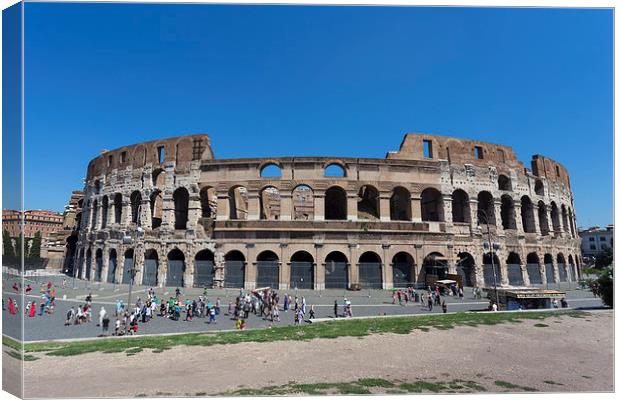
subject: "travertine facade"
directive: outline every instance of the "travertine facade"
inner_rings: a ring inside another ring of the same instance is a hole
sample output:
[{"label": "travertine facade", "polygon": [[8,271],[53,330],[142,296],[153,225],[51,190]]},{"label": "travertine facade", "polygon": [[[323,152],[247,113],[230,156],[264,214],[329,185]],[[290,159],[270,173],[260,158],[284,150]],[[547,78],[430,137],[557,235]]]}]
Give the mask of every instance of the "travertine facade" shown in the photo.
[{"label": "travertine facade", "polygon": [[86,279],[128,283],[131,269],[135,265],[135,283],[148,285],[185,286],[309,288],[364,287],[390,288],[458,274],[465,285],[490,286],[493,281],[491,258],[484,246],[489,239],[500,244],[494,258],[501,284],[523,285],[572,280],[579,275],[580,253],[568,172],[560,164],[544,156],[534,155],[531,169],[524,168],[510,147],[483,142],[423,134],[406,134],[398,152],[388,152],[386,159],[305,157],[214,159],[208,135],[183,136],[129,146],[101,154],[89,164],[77,251],[77,274]]}]

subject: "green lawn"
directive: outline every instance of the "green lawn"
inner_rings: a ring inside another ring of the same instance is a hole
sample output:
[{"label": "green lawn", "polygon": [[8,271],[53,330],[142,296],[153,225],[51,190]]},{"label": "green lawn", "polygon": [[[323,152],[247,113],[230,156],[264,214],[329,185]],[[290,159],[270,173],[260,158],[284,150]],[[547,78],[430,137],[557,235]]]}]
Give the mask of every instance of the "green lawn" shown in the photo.
[{"label": "green lawn", "polygon": [[[318,338],[357,337],[384,333],[407,334],[416,329],[427,331],[432,328],[439,329],[450,329],[456,326],[468,326],[491,325],[503,323],[518,323],[524,320],[542,320],[546,318],[562,316],[582,317],[585,312],[569,310],[570,311],[549,311],[514,313],[463,313],[360,319],[323,322],[298,326],[285,326],[263,329],[213,333],[198,333],[164,336],[148,336],[118,339],[114,338],[69,342],[51,342],[25,344],[25,352],[41,352],[54,356],[69,356],[95,352],[126,352],[129,356],[146,349],[160,352],[176,346],[208,346],[220,344],[230,344],[248,342],[265,342],[291,340],[309,340]],[[18,343],[3,336],[3,343],[11,347]]]}]

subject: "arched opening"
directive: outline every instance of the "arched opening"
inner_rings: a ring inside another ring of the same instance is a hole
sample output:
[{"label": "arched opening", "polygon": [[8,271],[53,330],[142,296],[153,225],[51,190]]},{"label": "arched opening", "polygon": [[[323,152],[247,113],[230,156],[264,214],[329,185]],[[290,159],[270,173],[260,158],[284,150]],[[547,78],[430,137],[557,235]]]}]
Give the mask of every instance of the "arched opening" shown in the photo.
[{"label": "arched opening", "polygon": [[555,273],[554,269],[553,258],[551,254],[545,254],[544,256],[545,272],[547,283],[554,283],[556,282]]},{"label": "arched opening", "polygon": [[561,230],[560,221],[559,211],[557,206],[555,202],[551,202],[551,217],[552,221],[553,229],[555,232],[559,232]]},{"label": "arched opening", "polygon": [[101,249],[97,249],[96,251],[95,260],[96,266],[95,277],[95,281],[97,282],[101,282],[102,280],[103,257],[103,253]]},{"label": "arched opening", "polygon": [[520,256],[516,253],[510,252],[506,261],[507,265],[508,279],[509,284],[512,285],[522,286],[524,283],[523,277],[520,264]]},{"label": "arched opening", "polygon": [[461,283],[463,287],[471,287],[475,286],[475,261],[472,255],[466,252],[462,252],[457,255],[458,260],[456,265],[456,269],[457,273],[461,278]]},{"label": "arched opening", "polygon": [[84,249],[80,249],[79,251],[78,262],[77,269],[78,267],[77,276],[77,277],[81,279],[83,277],[84,257]]},{"label": "arched opening", "polygon": [[578,277],[577,272],[575,266],[574,260],[572,255],[568,255],[568,264],[569,280],[576,281],[578,280]]},{"label": "arched opening", "polygon": [[333,186],[326,190],[325,195],[325,220],[347,220],[347,203],[346,192],[341,188],[337,186]]},{"label": "arched opening", "polygon": [[293,214],[294,220],[314,220],[314,198],[312,189],[306,185],[298,185],[292,192]]},{"label": "arched opening", "polygon": [[155,188],[159,188],[160,190],[164,189],[165,185],[165,173],[163,169],[159,168],[158,168],[153,171],[152,176],[152,181],[153,185]]},{"label": "arched opening", "polygon": [[542,180],[538,179],[536,179],[535,184],[535,191],[536,195],[543,196],[544,196],[544,186]]},{"label": "arched opening", "polygon": [[214,264],[214,254],[209,250],[205,249],[198,252],[195,257],[194,264],[194,287],[212,287],[214,279],[215,271]]},{"label": "arched opening", "polygon": [[539,200],[538,205],[538,216],[541,233],[544,237],[545,236],[549,234],[549,225],[547,215],[547,208],[544,202]]},{"label": "arched opening", "polygon": [[342,288],[348,288],[348,261],[346,256],[342,253],[337,251],[333,251],[328,254],[325,260],[325,289]]},{"label": "arched opening", "polygon": [[269,220],[280,220],[280,214],[281,206],[280,195],[278,189],[272,186],[269,186],[261,190],[259,198],[260,200],[260,219]]},{"label": "arched opening", "polygon": [[415,271],[414,268],[415,263],[413,257],[409,253],[403,252],[398,252],[392,259],[392,279],[394,288],[403,288],[411,286],[414,282]]},{"label": "arched opening", "polygon": [[452,218],[453,222],[464,223],[471,223],[471,218],[469,201],[469,197],[467,193],[460,189],[456,189],[452,194]]},{"label": "arched opening", "polygon": [[233,220],[246,220],[248,213],[248,204],[247,189],[242,186],[235,186],[230,189],[228,193],[229,197],[229,218]]},{"label": "arched opening", "polygon": [[314,289],[314,260],[311,254],[305,251],[298,251],[292,255],[290,267],[291,268],[290,277],[290,289]]},{"label": "arched opening", "polygon": [[92,252],[90,248],[89,247],[86,253],[86,280],[90,281],[91,277],[92,263]]},{"label": "arched opening", "polygon": [[144,266],[143,279],[142,284],[146,286],[158,286],[158,255],[155,249],[150,249],[145,252],[145,259]]},{"label": "arched opening", "polygon": [[540,271],[539,264],[540,264],[538,255],[534,252],[528,254],[526,260],[527,264],[526,266],[530,283],[531,284],[542,284],[542,277]]},{"label": "arched opening", "polygon": [[234,250],[227,253],[224,258],[225,262],[224,269],[224,288],[243,288],[245,281],[245,257],[240,251]]},{"label": "arched opening", "polygon": [[559,278],[560,282],[565,282],[567,281],[567,277],[566,262],[563,254],[562,253],[558,253],[556,258],[558,271],[559,273]]},{"label": "arched opening", "polygon": [[358,191],[357,212],[358,219],[363,220],[374,220],[379,219],[379,194],[378,190],[374,187],[370,185],[362,185]]},{"label": "arched opening", "polygon": [[502,225],[504,229],[516,229],[516,225],[515,212],[514,202],[511,197],[507,195],[503,195],[501,198],[501,213]]},{"label": "arched opening", "polygon": [[132,279],[132,270],[134,267],[134,249],[127,249],[124,254],[124,260],[122,278],[121,283],[126,284],[130,284]]},{"label": "arched opening", "polygon": [[411,197],[410,192],[406,189],[402,187],[396,187],[393,191],[392,195],[390,199],[390,219],[393,221],[411,221]]},{"label": "arched opening", "polygon": [[168,253],[168,263],[166,277],[166,286],[171,287],[183,287],[184,285],[185,262],[185,258],[184,254],[180,250],[175,248]]},{"label": "arched opening", "polygon": [[77,243],[78,239],[76,234],[73,234],[66,238],[65,252],[65,256],[63,268],[65,274],[73,277],[75,269],[75,265],[77,258],[76,250],[77,248]]},{"label": "arched opening", "polygon": [[362,288],[383,288],[381,258],[374,252],[369,251],[364,253],[360,256],[358,264],[359,268],[359,282]]},{"label": "arched opening", "polygon": [[561,206],[562,219],[563,231],[567,234],[571,233],[570,232],[570,230],[568,222],[568,215],[566,207],[563,203]]},{"label": "arched opening", "polygon": [[203,187],[200,191],[201,210],[201,214],[202,218],[215,218],[216,214],[217,204],[217,200],[214,187]]},{"label": "arched opening", "polygon": [[260,253],[257,258],[257,283],[258,288],[267,287],[278,289],[279,287],[279,257],[272,251],[267,250]]},{"label": "arched opening", "polygon": [[102,200],[102,217],[101,228],[106,228],[107,224],[108,214],[109,201],[107,196],[104,196]]},{"label": "arched opening", "polygon": [[122,214],[123,209],[122,198],[122,194],[118,193],[116,193],[114,199],[114,206],[115,220],[114,220],[116,224],[121,224]]},{"label": "arched opening", "polygon": [[478,211],[477,213],[478,225],[488,224],[491,225],[496,225],[494,201],[493,197],[490,192],[486,191],[482,191],[477,195],[478,205]]},{"label": "arched opening", "polygon": [[422,268],[424,272],[425,277],[424,281],[427,286],[439,280],[445,279],[447,271],[448,265],[446,257],[444,257],[442,253],[434,252],[429,254],[424,258]]},{"label": "arched opening", "polygon": [[501,268],[500,264],[499,259],[496,253],[493,253],[492,258],[490,253],[485,253],[483,256],[483,278],[485,286],[489,287],[497,285],[501,285]]},{"label": "arched opening", "polygon": [[162,223],[163,209],[163,200],[162,191],[156,190],[151,194],[150,199],[151,214],[151,218],[152,230],[160,227]]},{"label": "arched opening", "polygon": [[502,191],[511,191],[512,189],[511,180],[505,175],[499,175],[498,178],[498,189]]},{"label": "arched opening", "polygon": [[117,253],[115,249],[111,249],[109,253],[108,266],[107,280],[105,280],[109,283],[116,283],[115,281],[115,277],[117,265]]},{"label": "arched opening", "polygon": [[76,215],[76,221],[74,230],[75,229],[79,229],[81,228],[82,218],[82,212],[77,212]]},{"label": "arched opening", "polygon": [[261,168],[260,173],[260,177],[267,178],[281,178],[282,174],[281,169],[278,165],[274,164],[266,164]]},{"label": "arched opening", "polygon": [[521,201],[521,216],[524,232],[529,233],[536,233],[535,224],[534,207],[531,199],[527,196],[522,196]]},{"label": "arched opening", "polygon": [[444,221],[443,210],[443,202],[441,197],[441,193],[436,189],[432,188],[428,188],[421,192],[421,213],[423,221]]},{"label": "arched opening", "polygon": [[94,200],[92,204],[92,213],[91,230],[95,230],[98,228],[97,225],[98,208],[98,204],[97,200]]},{"label": "arched opening", "polygon": [[330,164],[325,167],[324,172],[324,176],[327,177],[344,177],[346,176],[346,172],[344,168],[341,165],[337,164]]},{"label": "arched opening", "polygon": [[187,227],[188,216],[189,202],[189,194],[186,188],[180,187],[173,192],[173,197],[175,216],[175,229],[186,229]]},{"label": "arched opening", "polygon": [[141,195],[139,191],[133,191],[130,196],[131,216],[131,222],[137,224],[139,224],[140,220],[140,216],[141,200],[142,200]]}]

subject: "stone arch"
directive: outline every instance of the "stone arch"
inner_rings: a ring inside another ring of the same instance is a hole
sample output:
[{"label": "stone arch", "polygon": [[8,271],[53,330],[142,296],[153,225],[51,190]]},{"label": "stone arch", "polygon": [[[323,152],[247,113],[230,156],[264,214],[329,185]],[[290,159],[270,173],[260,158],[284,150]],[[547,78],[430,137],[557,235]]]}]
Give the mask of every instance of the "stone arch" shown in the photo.
[{"label": "stone arch", "polygon": [[184,278],[186,266],[184,253],[179,249],[175,247],[168,253],[167,258],[166,286],[171,287],[184,287]]},{"label": "stone arch", "polygon": [[562,221],[563,231],[568,235],[570,234],[570,230],[568,220],[568,214],[566,206],[563,203],[561,206]]},{"label": "stone arch", "polygon": [[324,165],[324,177],[346,177],[346,166],[342,162],[336,161],[330,161]]},{"label": "stone arch", "polygon": [[152,182],[153,186],[157,188],[162,189],[165,187],[165,171],[161,168],[155,168],[152,173]]},{"label": "stone arch", "polygon": [[135,191],[131,193],[130,198],[131,220],[132,223],[139,224],[140,222],[140,215],[141,203],[142,197],[140,191]]},{"label": "stone arch", "polygon": [[159,259],[157,251],[154,249],[146,249],[144,256],[144,264],[143,279],[142,284],[146,286],[157,286],[159,282],[158,272],[159,264]]},{"label": "stone arch", "polygon": [[91,277],[92,265],[92,251],[90,247],[89,246],[86,252],[86,280],[90,281]]},{"label": "stone arch", "polygon": [[526,266],[530,283],[531,284],[542,284],[542,278],[539,266],[540,264],[540,260],[536,252],[532,252],[527,255],[526,260]]},{"label": "stone arch", "polygon": [[407,252],[402,251],[395,254],[392,259],[392,277],[393,287],[397,288],[410,286],[414,283],[415,265],[414,258]]},{"label": "stone arch", "polygon": [[114,197],[114,222],[117,224],[121,224],[122,216],[123,205],[122,202],[123,202],[121,193],[116,193]]},{"label": "stone arch", "polygon": [[106,282],[111,283],[116,283],[115,279],[117,266],[117,253],[116,249],[110,249],[108,256],[108,271],[107,275]]},{"label": "stone arch", "polygon": [[193,283],[194,287],[212,287],[213,285],[215,273],[215,257],[213,252],[208,249],[203,249],[196,253],[194,261],[194,281]]},{"label": "stone arch", "polygon": [[336,288],[348,288],[348,259],[344,253],[337,251],[332,251],[325,258],[325,289]]},{"label": "stone arch", "polygon": [[488,252],[483,255],[483,276],[484,284],[488,287],[494,285],[501,285],[501,266],[499,258],[496,253],[492,254]]},{"label": "stone arch", "polygon": [[282,172],[281,167],[278,163],[271,161],[264,163],[259,167],[259,173],[261,178],[282,178]]},{"label": "stone arch", "polygon": [[359,276],[359,282],[362,288],[382,288],[383,286],[381,257],[377,253],[370,251],[365,251],[359,258],[358,264]]},{"label": "stone arch", "polygon": [[187,229],[188,216],[189,206],[189,193],[187,189],[183,187],[179,187],[173,192],[174,212],[175,218],[174,229]]},{"label": "stone arch", "polygon": [[424,274],[424,281],[427,286],[433,283],[437,280],[444,279],[447,271],[448,266],[447,261],[445,257],[442,253],[436,252],[432,252],[424,258],[421,270]]},{"label": "stone arch", "polygon": [[325,191],[325,220],[347,220],[347,198],[345,190],[339,186],[332,186]]},{"label": "stone arch", "polygon": [[380,218],[379,195],[378,189],[371,185],[362,185],[358,191],[357,212],[358,219],[365,220],[376,220]]},{"label": "stone arch", "polygon": [[95,198],[92,203],[92,220],[90,224],[92,230],[93,230],[97,229],[97,225],[98,207],[98,202]]},{"label": "stone arch", "polygon": [[510,285],[516,285],[520,286],[524,285],[524,281],[523,276],[521,269],[521,260],[519,254],[515,252],[510,252],[506,260],[507,269],[508,275],[508,281]]},{"label": "stone arch", "polygon": [[160,227],[162,223],[163,215],[163,196],[161,190],[154,190],[150,197],[151,218],[152,230]]},{"label": "stone arch", "polygon": [[554,283],[556,282],[553,259],[552,255],[547,253],[544,256],[545,272],[547,283]]},{"label": "stone arch", "polygon": [[314,289],[314,258],[309,252],[302,250],[296,252],[291,256],[290,263],[290,288],[295,289]]},{"label": "stone arch", "polygon": [[405,188],[400,186],[394,188],[392,194],[390,198],[390,219],[393,221],[411,221],[412,216],[411,203],[411,195],[409,191]]},{"label": "stone arch", "polygon": [[422,221],[444,221],[443,208],[443,202],[441,194],[437,189],[433,188],[427,188],[422,191],[421,196],[421,207]]},{"label": "stone arch", "polygon": [[279,258],[277,254],[270,250],[265,250],[258,254],[256,261],[257,271],[257,276],[256,283],[257,287],[268,287],[278,289],[279,287]]},{"label": "stone arch", "polygon": [[461,189],[456,189],[452,194],[452,218],[453,222],[464,223],[471,223],[471,216],[469,200],[469,196],[465,191]]},{"label": "stone arch", "polygon": [[124,260],[121,281],[122,284],[130,284],[132,277],[132,270],[134,267],[134,251],[131,247],[124,252]]},{"label": "stone arch", "polygon": [[107,195],[102,198],[102,219],[101,228],[106,228],[107,226],[108,215],[109,205],[109,200]]},{"label": "stone arch", "polygon": [[547,207],[543,201],[542,200],[538,202],[538,217],[540,229],[542,235],[548,235],[549,233],[549,223],[547,215]]},{"label": "stone arch", "polygon": [[137,169],[143,167],[146,163],[146,148],[142,145],[138,145],[134,148],[133,155],[133,167]]},{"label": "stone arch", "polygon": [[508,195],[502,195],[501,198],[501,213],[502,225],[504,229],[516,229],[515,207],[513,199]]},{"label": "stone arch", "polygon": [[260,219],[267,220],[280,220],[281,203],[281,199],[280,194],[277,188],[273,186],[267,186],[261,190],[259,194],[260,208]]},{"label": "stone arch", "polygon": [[561,230],[560,219],[559,211],[557,206],[555,202],[551,201],[551,217],[552,221],[553,229],[555,232],[559,232]]},{"label": "stone arch", "polygon": [[529,196],[521,196],[521,216],[524,232],[529,233],[534,233],[536,232],[534,211],[534,207],[532,202]]},{"label": "stone arch", "polygon": [[501,173],[498,177],[498,189],[501,191],[510,191],[512,190],[512,186],[511,179],[505,175]]},{"label": "stone arch", "polygon": [[468,252],[460,252],[457,256],[458,259],[456,267],[457,273],[461,278],[461,283],[463,287],[471,287],[476,286],[476,282],[475,261],[474,257]]},{"label": "stone arch", "polygon": [[557,266],[560,280],[560,282],[567,282],[567,278],[566,261],[564,256],[561,252],[557,254],[556,259]]},{"label": "stone arch", "polygon": [[103,259],[103,252],[100,248],[96,250],[95,255],[95,264],[96,268],[95,275],[95,280],[96,282],[100,282],[102,281]]},{"label": "stone arch", "polygon": [[572,279],[573,281],[577,281],[578,280],[578,276],[573,256],[569,254],[568,259],[568,270],[571,275],[572,275]]},{"label": "stone arch", "polygon": [[477,217],[479,225],[486,224],[492,225],[496,225],[495,212],[494,199],[491,193],[487,191],[480,191],[477,196],[478,204],[478,210]]},{"label": "stone arch", "polygon": [[233,220],[246,220],[248,213],[248,202],[247,189],[243,186],[234,186],[230,188],[228,193],[229,197],[229,218]]},{"label": "stone arch", "polygon": [[240,288],[244,287],[245,279],[245,257],[241,251],[237,250],[232,250],[224,255],[224,288]]},{"label": "stone arch", "polygon": [[312,188],[304,183],[295,187],[292,192],[293,214],[293,220],[314,220],[314,194]]},{"label": "stone arch", "polygon": [[217,206],[217,201],[215,192],[215,188],[208,186],[204,186],[206,187],[201,188],[200,192],[201,210],[201,214],[202,218],[215,218],[216,214]]}]

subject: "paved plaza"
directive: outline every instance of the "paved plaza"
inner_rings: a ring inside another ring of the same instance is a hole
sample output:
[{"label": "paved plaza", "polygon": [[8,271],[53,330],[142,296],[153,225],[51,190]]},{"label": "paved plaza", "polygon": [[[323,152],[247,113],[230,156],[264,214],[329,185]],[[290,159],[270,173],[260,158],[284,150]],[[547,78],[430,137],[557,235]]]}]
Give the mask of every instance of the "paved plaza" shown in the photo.
[{"label": "paved plaza", "polygon": [[[32,317],[24,317],[25,329],[25,341],[98,337],[102,329],[96,326],[100,308],[104,306],[111,319],[109,330],[113,331],[115,306],[117,300],[121,299],[126,304],[128,300],[129,285],[96,283],[58,276],[28,277],[25,282],[33,287],[31,294],[26,297],[27,301],[40,300],[40,285],[51,281],[56,289],[56,313]],[[405,305],[392,304],[392,290],[373,290],[352,291],[332,289],[323,291],[307,290],[278,291],[282,305],[284,293],[294,296],[305,297],[308,308],[313,304],[317,318],[333,318],[334,300],[338,301],[340,314],[343,314],[344,297],[352,301],[353,316],[405,315],[429,313],[428,309],[420,303],[409,303]],[[208,289],[208,298],[213,304],[219,296],[222,304],[222,315],[218,316],[216,324],[208,324],[206,318],[195,318],[191,322],[158,317],[147,323],[139,325],[139,334],[154,334],[230,330],[235,328],[235,321],[226,315],[229,302],[233,302],[239,294],[239,289]],[[575,282],[552,285],[548,288],[566,290],[569,306],[575,308],[586,308],[602,306],[600,299],[593,297],[589,290],[577,289]],[[82,325],[63,326],[66,314],[70,307],[84,304],[84,299],[91,292],[93,299],[93,321]],[[465,295],[462,302],[458,297],[445,296],[449,312],[462,311],[480,311],[487,308],[488,302],[485,298],[475,300],[471,288],[465,288]],[[12,315],[3,310],[4,333],[15,338],[21,337],[20,326],[24,308],[18,297],[20,314]],[[250,314],[247,323],[247,328],[261,328],[277,325],[294,324],[293,312],[280,312],[281,322],[272,322]],[[4,277],[3,297],[6,303],[8,297],[15,298],[15,293],[10,289],[17,278]],[[203,292],[203,288],[182,288],[182,299],[197,299]],[[142,286],[133,286],[132,303],[139,297],[144,299],[149,288]],[[175,288],[154,288],[159,299],[167,299],[175,293]],[[430,313],[442,313],[441,307],[435,306]]]}]

